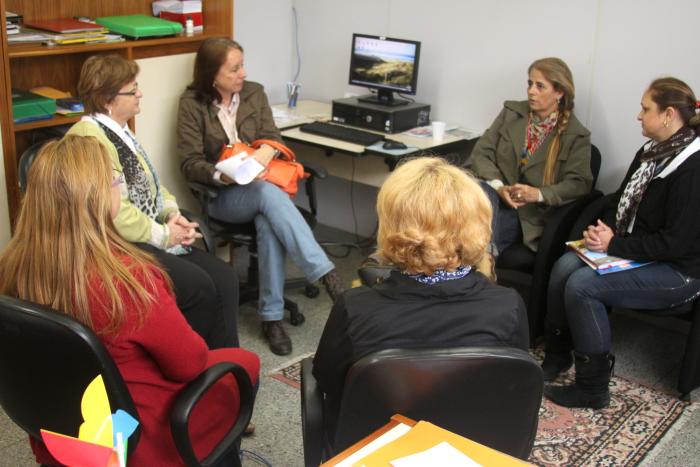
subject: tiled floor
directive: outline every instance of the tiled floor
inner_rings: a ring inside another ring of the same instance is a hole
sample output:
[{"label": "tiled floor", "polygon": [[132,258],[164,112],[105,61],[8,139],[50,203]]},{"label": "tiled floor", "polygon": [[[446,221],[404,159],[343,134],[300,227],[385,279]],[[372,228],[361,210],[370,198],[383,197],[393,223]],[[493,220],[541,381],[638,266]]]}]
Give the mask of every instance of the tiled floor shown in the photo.
[{"label": "tiled floor", "polygon": [[[614,349],[617,356],[616,374],[637,380],[649,385],[671,392],[675,391],[678,370],[685,340],[685,323],[672,323],[668,319],[649,322],[616,313],[613,317]],[[257,451],[275,466],[303,466],[299,391],[263,375],[253,418],[257,426],[256,434],[244,440],[242,448]],[[296,300],[306,316],[306,322],[300,327],[286,326],[294,344],[293,355],[281,357],[270,353],[261,336],[260,325],[254,308],[249,305],[242,307],[239,322],[239,331],[243,346],[258,353],[262,360],[262,374],[266,375],[269,371],[298,356],[314,351],[330,308],[330,301],[325,293],[314,299],[307,299],[301,291],[289,291],[288,297]],[[700,465],[700,411],[691,416],[683,428],[674,432],[644,465],[665,466],[681,466]],[[0,411],[0,466],[35,466],[25,435]],[[355,268],[363,256],[354,249],[348,258],[334,260],[347,284],[355,275]],[[700,390],[692,394],[693,400],[700,400]],[[247,459],[243,465],[258,465]]]}]

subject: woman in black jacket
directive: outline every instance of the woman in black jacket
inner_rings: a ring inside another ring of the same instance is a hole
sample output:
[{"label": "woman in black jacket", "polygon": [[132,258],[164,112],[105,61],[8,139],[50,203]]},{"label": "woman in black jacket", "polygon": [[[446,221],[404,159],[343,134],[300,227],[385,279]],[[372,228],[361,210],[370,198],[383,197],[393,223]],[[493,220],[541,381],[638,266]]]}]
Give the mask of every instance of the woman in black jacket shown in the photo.
[{"label": "woman in black jacket", "polygon": [[338,412],[346,373],[353,363],[370,353],[388,348],[444,348],[464,346],[498,346],[528,349],[528,329],[525,305],[514,290],[495,285],[473,267],[484,255],[491,236],[491,207],[488,199],[476,181],[460,169],[439,158],[424,157],[409,161],[398,168],[387,178],[378,195],[377,208],[379,222],[377,255],[394,268],[389,278],[371,288],[364,286],[346,291],[335,304],[326,325],[314,360],[313,373],[325,395],[328,412],[333,417]]},{"label": "woman in black jacket", "polygon": [[641,123],[643,135],[651,139],[637,153],[606,215],[583,232],[586,247],[591,250],[650,264],[639,268],[607,275],[599,275],[580,260],[575,253],[566,253],[554,266],[549,285],[546,352],[543,368],[546,380],[551,381],[575,361],[576,381],[574,385],[545,387],[545,396],[562,406],[600,408],[608,406],[610,399],[608,385],[614,360],[611,354],[611,334],[606,307],[616,307],[654,310],[672,307],[694,299],[700,292],[700,157],[700,116],[697,112],[700,105],[691,89],[682,81],[671,77],[654,80],[643,95],[638,119]]}]

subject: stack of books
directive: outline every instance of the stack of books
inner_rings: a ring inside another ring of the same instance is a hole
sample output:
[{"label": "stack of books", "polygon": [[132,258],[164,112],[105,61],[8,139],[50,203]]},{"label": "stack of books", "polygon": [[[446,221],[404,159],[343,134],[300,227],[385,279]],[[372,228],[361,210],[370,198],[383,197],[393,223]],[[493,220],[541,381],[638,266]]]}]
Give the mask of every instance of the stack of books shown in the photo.
[{"label": "stack of books", "polygon": [[644,266],[651,262],[639,262],[602,253],[592,251],[586,248],[584,240],[579,240],[566,242],[567,247],[574,251],[579,257],[583,261],[594,270],[597,274],[602,275],[628,270]]},{"label": "stack of books", "polygon": [[45,97],[54,100],[56,105],[55,110],[55,114],[66,116],[76,116],[81,114],[84,112],[84,108],[80,100],[74,97],[73,98],[69,92],[62,91],[49,86],[41,86],[30,89],[31,93]]},{"label": "stack of books", "polygon": [[61,45],[92,42],[103,42],[107,40],[105,34],[109,31],[102,26],[96,24],[69,18],[59,18],[50,20],[34,21],[25,25],[29,27],[43,32],[45,36],[45,41],[55,44]]}]

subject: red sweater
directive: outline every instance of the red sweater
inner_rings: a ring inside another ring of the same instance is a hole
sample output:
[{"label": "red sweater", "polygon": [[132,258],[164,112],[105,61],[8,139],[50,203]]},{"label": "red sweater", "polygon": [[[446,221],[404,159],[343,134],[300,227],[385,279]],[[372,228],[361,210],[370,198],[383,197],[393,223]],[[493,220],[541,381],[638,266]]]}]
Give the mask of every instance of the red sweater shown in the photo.
[{"label": "red sweater", "polygon": [[[169,415],[171,406],[179,391],[208,367],[223,361],[237,363],[246,370],[253,384],[257,382],[260,366],[258,356],[244,349],[232,348],[210,351],[201,337],[193,331],[180,312],[172,295],[166,288],[162,277],[154,272],[156,288],[156,301],[147,314],[143,326],[139,328],[136,314],[128,312],[135,307],[126,293],[121,293],[126,312],[126,319],[116,336],[102,336],[102,340],[120,371],[124,379],[136,406],[141,427],[141,436],[136,449],[127,461],[130,466],[178,466],[183,464],[175,447],[170,428]],[[239,404],[239,395],[234,378],[228,375],[208,392],[197,405],[190,420],[190,434],[197,454],[200,459],[210,452],[236,420]],[[89,299],[95,329],[99,330],[107,324],[105,297],[100,287],[93,287],[94,294]],[[39,463],[58,464],[50,455],[42,443],[32,440],[32,447]]]}]

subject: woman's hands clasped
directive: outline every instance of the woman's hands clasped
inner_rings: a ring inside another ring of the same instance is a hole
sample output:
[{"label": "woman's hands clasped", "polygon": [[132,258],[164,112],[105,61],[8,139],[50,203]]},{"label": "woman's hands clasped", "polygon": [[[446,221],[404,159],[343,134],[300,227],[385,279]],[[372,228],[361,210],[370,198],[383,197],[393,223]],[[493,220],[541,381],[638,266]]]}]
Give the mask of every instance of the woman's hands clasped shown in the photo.
[{"label": "woman's hands clasped", "polygon": [[508,205],[514,209],[517,209],[529,203],[535,203],[539,201],[540,193],[539,189],[525,184],[518,183],[513,185],[506,185],[501,187],[497,191],[502,200]]},{"label": "woman's hands clasped", "polygon": [[610,242],[614,234],[613,230],[598,218],[596,225],[591,225],[583,232],[583,236],[585,245],[589,250],[602,253],[607,252]]},{"label": "woman's hands clasped", "polygon": [[178,212],[177,212],[168,219],[166,224],[168,227],[170,233],[169,237],[168,248],[176,245],[190,246],[197,239],[202,237],[202,235],[196,231],[198,224],[188,220]]}]

